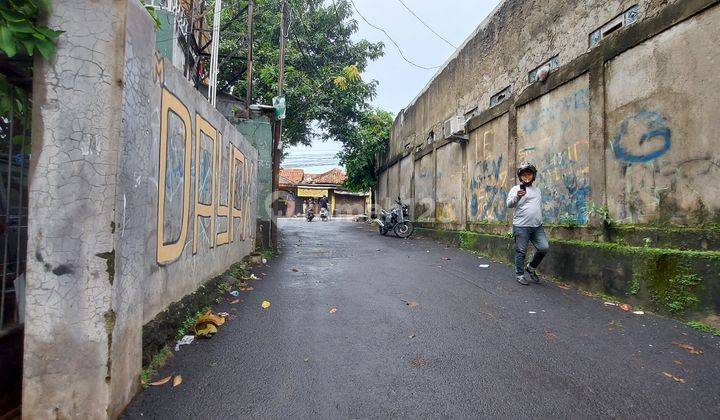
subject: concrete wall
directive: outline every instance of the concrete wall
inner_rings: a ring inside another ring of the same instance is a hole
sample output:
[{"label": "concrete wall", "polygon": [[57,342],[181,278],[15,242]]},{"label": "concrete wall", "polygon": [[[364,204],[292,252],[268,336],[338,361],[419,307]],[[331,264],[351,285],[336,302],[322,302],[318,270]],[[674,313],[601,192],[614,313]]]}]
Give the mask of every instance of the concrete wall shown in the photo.
[{"label": "concrete wall", "polygon": [[[393,172],[402,160],[415,159],[414,180],[399,177],[400,187],[388,182],[387,190],[412,190],[417,219],[470,227],[475,224],[508,224],[511,215],[505,205],[506,192],[516,183],[515,169],[522,160],[534,162],[539,169],[538,184],[544,191],[544,215],[548,224],[587,225],[590,205],[607,206],[611,217],[620,223],[696,226],[720,222],[720,141],[717,135],[720,122],[714,115],[720,104],[720,81],[714,68],[719,51],[720,7],[717,0],[655,1],[626,1],[586,0],[579,2],[548,1],[541,7],[529,0],[506,0],[488,17],[413,102],[398,115],[393,126],[389,153],[382,160],[378,173]],[[458,142],[442,138],[442,123],[455,114],[467,117],[468,141]],[[546,80],[530,82],[528,73],[554,57],[559,65]],[[591,47],[589,35],[619,16],[624,24]],[[490,97],[510,86],[508,99],[491,106]],[[431,132],[437,140],[427,144]],[[633,9],[637,14],[624,14]]]},{"label": "concrete wall", "polygon": [[56,4],[47,20],[50,27],[63,31],[55,58],[49,62],[39,61],[35,68],[33,112],[33,152],[30,180],[23,412],[27,418],[100,418],[117,416],[139,387],[143,323],[254,249],[257,152],[176,70],[157,53],[153,23],[139,1],[74,0]]}]

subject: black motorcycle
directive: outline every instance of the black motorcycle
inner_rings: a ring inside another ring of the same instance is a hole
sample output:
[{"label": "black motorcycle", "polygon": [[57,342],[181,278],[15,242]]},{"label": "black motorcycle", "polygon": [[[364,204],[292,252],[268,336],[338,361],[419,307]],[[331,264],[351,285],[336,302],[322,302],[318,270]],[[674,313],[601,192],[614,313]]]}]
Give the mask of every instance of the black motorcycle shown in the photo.
[{"label": "black motorcycle", "polygon": [[383,210],[381,209],[380,217],[376,220],[379,227],[379,233],[382,235],[386,235],[392,229],[399,238],[408,238],[414,231],[414,225],[409,219],[409,209],[408,205],[402,203],[400,197],[398,197],[395,202],[398,206],[389,211]]}]

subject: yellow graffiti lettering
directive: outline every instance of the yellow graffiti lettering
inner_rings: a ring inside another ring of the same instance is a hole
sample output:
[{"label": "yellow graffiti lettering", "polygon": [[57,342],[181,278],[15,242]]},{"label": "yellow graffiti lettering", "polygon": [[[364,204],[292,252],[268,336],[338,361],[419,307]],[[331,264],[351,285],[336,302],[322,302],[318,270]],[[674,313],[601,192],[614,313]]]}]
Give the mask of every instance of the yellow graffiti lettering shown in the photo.
[{"label": "yellow graffiti lettering", "polygon": [[[244,154],[234,146],[232,146],[230,163],[229,166],[231,167],[229,180],[230,186],[229,202],[228,202],[230,209],[230,215],[228,219],[228,227],[230,231],[230,240],[234,241],[234,219],[242,217],[242,209],[235,207],[235,193],[237,189],[236,182],[238,182],[235,176],[237,162],[243,165],[242,177],[240,180],[242,189],[241,193],[241,197],[245,195],[245,191],[244,187],[246,178],[245,175],[246,168]],[[241,227],[240,236],[241,240],[245,240],[244,223]]]},{"label": "yellow graffiti lettering", "polygon": [[[161,102],[161,114],[159,158],[158,204],[157,230],[157,264],[167,264],[179,258],[182,253],[187,236],[190,200],[190,169],[192,149],[192,125],[189,112],[179,99],[163,87]],[[168,116],[171,111],[182,120],[184,127],[184,158],[183,199],[182,220],[179,238],[175,243],[164,244],[164,224],[165,194],[167,170],[168,124]]]},{"label": "yellow graffiti lettering", "polygon": [[[218,185],[217,216],[218,218],[223,217],[227,220],[227,227],[225,231],[216,233],[217,237],[216,244],[221,245],[228,244],[230,240],[230,228],[231,220],[229,216],[229,210],[231,191],[228,189],[228,205],[223,205],[221,201],[222,175],[222,161],[223,151],[225,148],[222,141],[221,135],[218,144],[218,174],[219,180]],[[228,163],[228,168],[230,172],[232,170],[232,166],[230,163],[231,156],[229,156]],[[229,172],[228,177],[228,187],[231,187],[231,175]]]},{"label": "yellow graffiti lettering", "polygon": [[[196,198],[195,203],[194,222],[193,245],[193,254],[197,254],[198,239],[200,224],[200,218],[210,218],[210,235],[208,235],[210,248],[214,247],[214,238],[216,229],[215,206],[214,207],[216,192],[216,166],[217,144],[220,143],[219,138],[219,134],[215,128],[209,122],[199,115],[196,115],[195,158],[195,192]],[[210,179],[208,181],[210,184],[210,203],[202,203],[201,184],[201,179],[202,143],[203,133],[212,141],[211,156],[211,167],[209,170]]]},{"label": "yellow graffiti lettering", "polygon": [[152,66],[152,74],[153,82],[158,83],[156,82],[164,83],[164,75],[163,58],[156,50],[153,55]]}]

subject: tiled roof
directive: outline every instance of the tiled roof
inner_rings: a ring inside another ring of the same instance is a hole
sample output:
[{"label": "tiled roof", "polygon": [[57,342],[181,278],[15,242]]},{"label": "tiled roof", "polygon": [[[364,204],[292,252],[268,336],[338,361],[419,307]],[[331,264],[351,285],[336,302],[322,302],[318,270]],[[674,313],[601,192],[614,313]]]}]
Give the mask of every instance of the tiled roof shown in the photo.
[{"label": "tiled roof", "polygon": [[303,184],[317,184],[338,185],[342,184],[346,178],[346,174],[341,170],[337,168],[331,170],[321,174],[305,174],[302,181]]},{"label": "tiled roof", "polygon": [[286,180],[288,185],[296,185],[302,182],[305,175],[303,169],[288,169],[280,168],[280,183],[284,184]]}]

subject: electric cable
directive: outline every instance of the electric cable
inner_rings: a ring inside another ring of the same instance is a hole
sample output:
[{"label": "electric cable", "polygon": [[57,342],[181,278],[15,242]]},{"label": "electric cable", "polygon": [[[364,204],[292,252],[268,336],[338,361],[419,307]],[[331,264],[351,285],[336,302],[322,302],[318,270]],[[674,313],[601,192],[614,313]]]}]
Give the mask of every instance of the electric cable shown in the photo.
[{"label": "electric cable", "polygon": [[354,9],[361,18],[370,26],[384,33],[385,35],[396,47],[403,60],[416,67],[427,70],[431,70],[440,68],[442,66],[423,66],[416,63],[408,59],[398,44],[389,34],[386,30],[375,25],[369,22],[361,13],[354,2],[354,0],[350,0],[351,3]]},{"label": "electric cable", "polygon": [[456,49],[457,49],[457,47],[441,35],[438,33],[432,28],[412,10],[409,8],[403,0],[398,0],[410,13],[428,29],[439,38],[452,47]]}]

